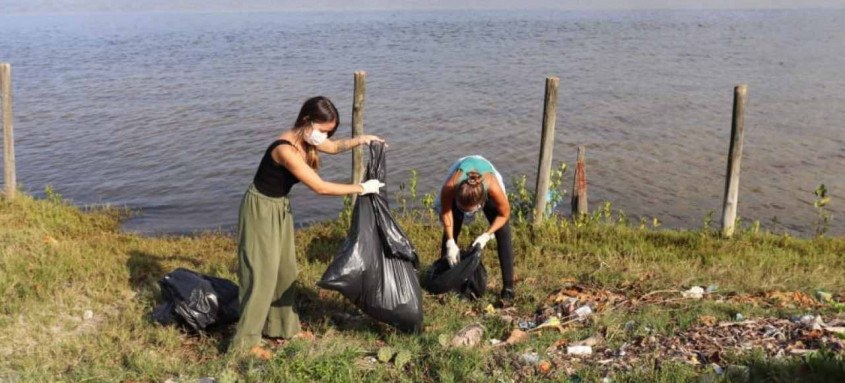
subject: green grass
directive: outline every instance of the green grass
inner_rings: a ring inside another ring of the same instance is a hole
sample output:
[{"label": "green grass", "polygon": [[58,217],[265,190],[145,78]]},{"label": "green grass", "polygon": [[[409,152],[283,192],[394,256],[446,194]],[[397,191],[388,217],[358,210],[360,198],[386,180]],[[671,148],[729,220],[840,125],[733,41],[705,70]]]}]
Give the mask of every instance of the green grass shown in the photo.
[{"label": "green grass", "polygon": [[[567,333],[543,332],[511,348],[444,349],[439,340],[476,321],[486,327],[485,339],[505,339],[513,326],[494,317],[477,315],[495,300],[492,294],[474,303],[451,296],[425,296],[425,332],[409,336],[369,320],[345,326],[333,323],[331,316],[355,309],[337,293],[321,290],[315,284],[345,239],[346,219],[323,223],[299,230],[296,237],[301,289],[300,309],[303,322],[317,337],[316,342],[292,341],[275,351],[274,359],[265,362],[220,351],[225,334],[187,336],[175,328],[156,325],[148,316],[159,298],[158,279],[178,266],[236,281],[235,245],[230,235],[213,233],[192,236],[144,237],[120,232],[120,219],[127,213],[118,209],[83,211],[62,201],[54,192],[46,201],[23,195],[14,200],[0,199],[0,355],[0,381],[194,381],[201,377],[213,377],[218,381],[356,382],[361,381],[491,382],[502,381],[568,381],[572,372],[584,381],[601,381],[606,372],[598,365],[575,365],[572,371],[557,367],[548,377],[520,364],[517,357],[531,348],[540,353],[560,338],[578,340],[602,331],[608,335],[608,343],[616,346],[637,335],[620,330],[630,320],[659,334],[669,335],[682,331],[706,314],[726,321],[734,315],[786,317],[807,312],[807,308],[763,300],[752,302],[707,300],[642,304],[635,309],[600,312],[589,325],[571,329]],[[630,224],[607,208],[576,222],[557,217],[536,228],[515,221],[514,230],[519,314],[528,316],[540,307],[550,294],[573,282],[595,291],[609,290],[632,298],[656,290],[682,290],[690,286],[718,284],[719,294],[756,294],[771,291],[797,291],[812,295],[818,288],[838,296],[845,292],[845,239],[824,237],[805,239],[762,232],[753,227],[742,228],[733,239],[723,239],[707,228],[688,231],[659,230],[650,225]],[[844,381],[845,371],[842,355],[822,351],[802,358],[768,359],[758,353],[731,356],[730,362],[749,366],[754,381]],[[612,376],[614,382],[663,382],[696,381],[708,368],[668,361],[656,368],[654,359],[643,358],[641,366]],[[410,209],[397,216],[426,266],[438,257],[440,228],[432,214]],[[485,252],[490,292],[497,293],[502,286],[493,242]],[[382,346],[409,352],[411,359],[401,368],[374,359]],[[468,226],[458,241],[465,246],[484,228],[479,220]],[[820,305],[811,311],[837,316],[842,305]],[[93,319],[83,319],[87,309],[93,311]]]}]

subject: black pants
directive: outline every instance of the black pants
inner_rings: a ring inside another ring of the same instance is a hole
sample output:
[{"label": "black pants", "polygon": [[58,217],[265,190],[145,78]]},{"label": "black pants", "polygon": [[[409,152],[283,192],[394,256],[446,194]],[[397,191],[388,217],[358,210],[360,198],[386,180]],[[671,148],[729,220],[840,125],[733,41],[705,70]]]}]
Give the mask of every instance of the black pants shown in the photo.
[{"label": "black pants", "polygon": [[[514,270],[513,265],[514,258],[512,241],[509,220],[506,224],[494,233],[497,242],[498,256],[502,273],[503,288],[512,289],[514,284],[513,279]],[[453,237],[456,243],[461,230],[464,218],[464,213],[458,209],[456,202],[452,200],[453,228]],[[488,199],[482,210],[485,216],[490,224],[498,215],[498,211],[494,204]],[[445,254],[447,237],[444,232],[442,237],[441,246],[441,255]]]}]

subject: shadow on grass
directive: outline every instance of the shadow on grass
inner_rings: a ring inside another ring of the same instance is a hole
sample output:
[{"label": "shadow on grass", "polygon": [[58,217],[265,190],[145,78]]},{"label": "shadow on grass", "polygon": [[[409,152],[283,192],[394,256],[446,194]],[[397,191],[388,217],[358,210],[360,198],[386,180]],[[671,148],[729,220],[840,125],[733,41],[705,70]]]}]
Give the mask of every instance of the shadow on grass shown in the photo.
[{"label": "shadow on grass", "polygon": [[346,238],[345,236],[341,236],[322,234],[312,239],[307,246],[305,255],[309,262],[318,262],[326,264],[330,263],[342,248]]},{"label": "shadow on grass", "polygon": [[160,278],[177,267],[165,268],[165,265],[188,265],[189,268],[196,269],[201,266],[200,261],[194,258],[183,256],[165,256],[153,254],[137,250],[132,250],[126,263],[129,273],[129,283],[132,288],[139,291],[154,288]]},{"label": "shadow on grass", "polygon": [[[827,350],[822,350],[805,356],[787,359],[774,359],[757,356],[750,357],[745,363],[749,368],[747,377],[751,377],[749,382],[845,382],[845,355]],[[743,381],[738,379],[728,381]]]},{"label": "shadow on grass", "polygon": [[[384,331],[383,325],[362,313],[359,309],[349,302],[338,293],[300,285],[296,306],[303,327],[315,331],[323,332],[330,327],[340,331],[348,331],[373,334],[381,336]],[[338,295],[337,299],[330,299],[329,295]]]}]

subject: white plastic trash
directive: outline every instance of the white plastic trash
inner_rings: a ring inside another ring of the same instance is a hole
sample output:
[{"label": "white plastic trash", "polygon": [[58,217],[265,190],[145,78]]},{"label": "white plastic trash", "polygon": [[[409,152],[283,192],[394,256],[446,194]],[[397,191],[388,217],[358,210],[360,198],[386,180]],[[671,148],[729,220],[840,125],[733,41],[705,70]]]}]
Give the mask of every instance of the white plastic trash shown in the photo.
[{"label": "white plastic trash", "polygon": [[574,355],[591,355],[592,353],[592,347],[590,346],[577,345],[575,346],[568,346],[567,349],[567,354]]},{"label": "white plastic trash", "polygon": [[580,307],[573,312],[575,316],[579,319],[585,319],[591,315],[592,314],[592,310],[589,306],[585,305]]},{"label": "white plastic trash", "polygon": [[694,286],[689,289],[689,290],[681,292],[682,296],[686,298],[698,299],[702,298],[705,292],[704,288],[703,288],[699,286]]}]

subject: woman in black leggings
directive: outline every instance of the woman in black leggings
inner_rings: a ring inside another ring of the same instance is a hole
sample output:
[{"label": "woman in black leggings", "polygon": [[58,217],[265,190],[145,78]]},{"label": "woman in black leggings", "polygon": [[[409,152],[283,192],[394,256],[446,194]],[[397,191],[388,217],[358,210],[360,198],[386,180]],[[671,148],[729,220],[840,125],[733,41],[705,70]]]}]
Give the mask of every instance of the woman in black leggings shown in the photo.
[{"label": "woman in black leggings", "polygon": [[460,159],[451,166],[448,177],[442,186],[439,200],[441,221],[444,229],[441,252],[451,266],[458,264],[460,251],[456,243],[465,216],[472,215],[481,210],[490,224],[489,228],[474,240],[472,244],[478,244],[483,248],[489,240],[495,236],[498,246],[498,256],[502,272],[503,288],[499,296],[503,301],[510,302],[514,297],[513,267],[514,255],[509,223],[510,207],[501,176],[489,161],[480,156],[468,156]]}]

